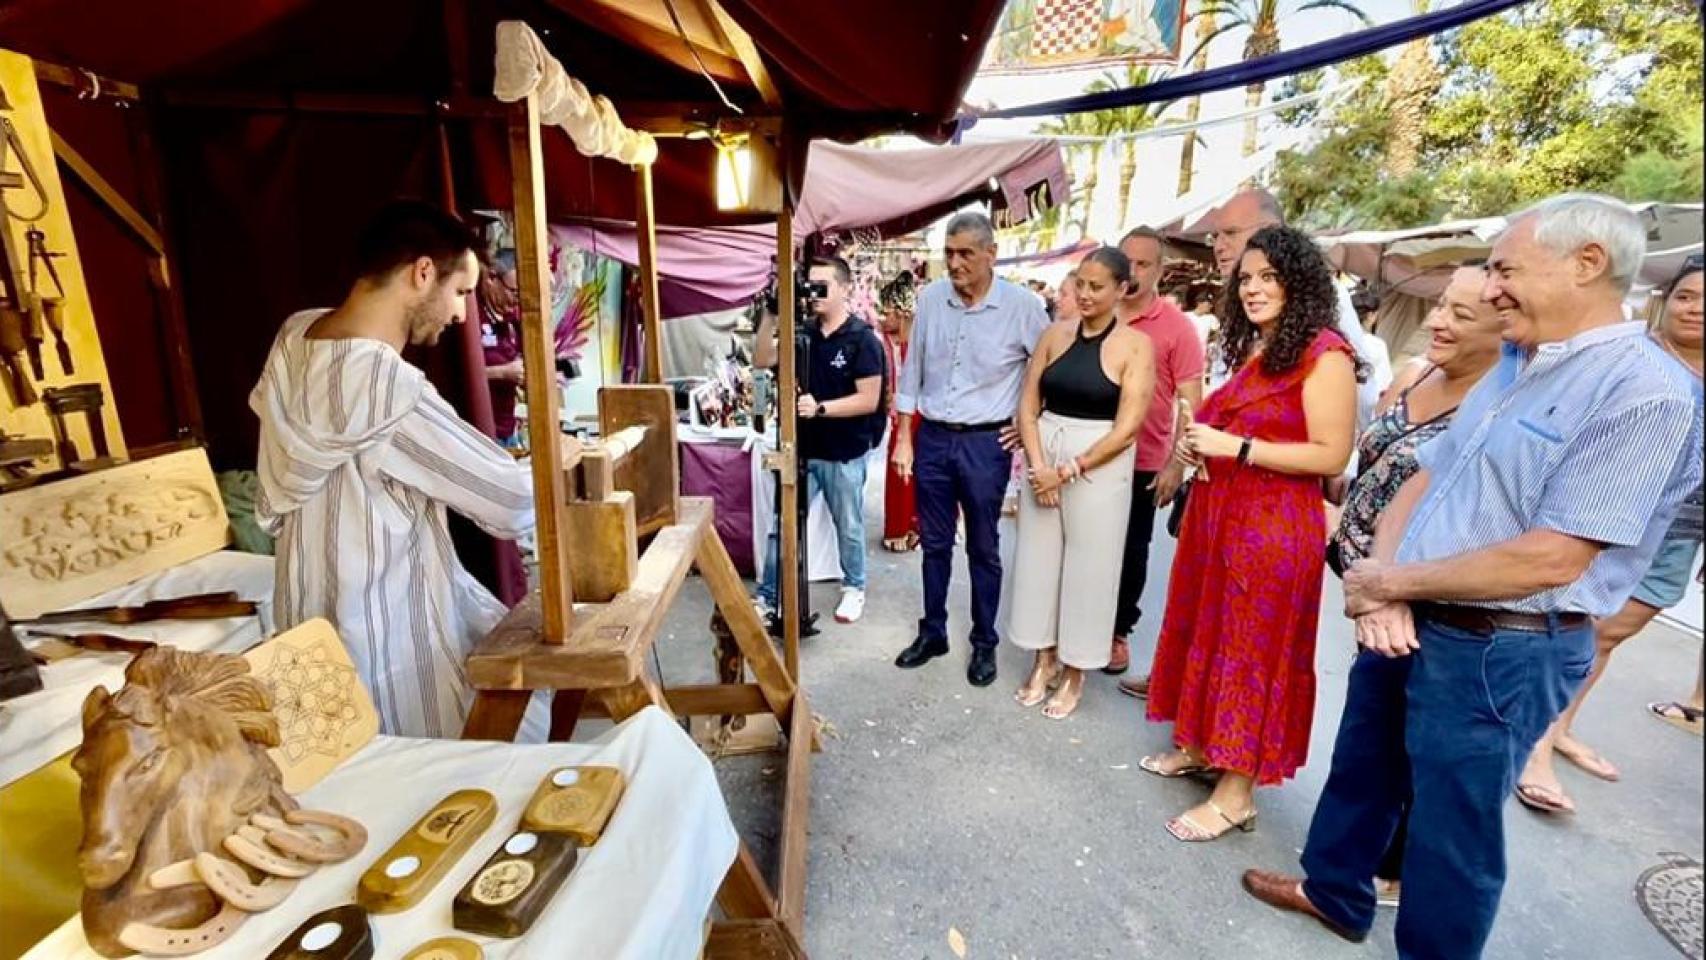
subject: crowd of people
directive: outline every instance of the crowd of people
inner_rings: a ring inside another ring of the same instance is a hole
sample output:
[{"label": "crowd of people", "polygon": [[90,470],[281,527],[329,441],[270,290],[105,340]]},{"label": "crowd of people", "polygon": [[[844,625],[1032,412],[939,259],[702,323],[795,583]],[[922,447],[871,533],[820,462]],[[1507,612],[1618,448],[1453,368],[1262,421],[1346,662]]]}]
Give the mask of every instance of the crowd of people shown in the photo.
[{"label": "crowd of people", "polygon": [[[1505,874],[1502,804],[1513,795],[1539,810],[1570,809],[1551,767],[1556,755],[1610,780],[1617,768],[1572,734],[1573,717],[1613,649],[1681,597],[1701,544],[1701,266],[1696,260],[1671,282],[1656,326],[1632,320],[1625,304],[1646,249],[1638,217],[1613,198],[1567,194],[1514,213],[1486,261],[1457,268],[1427,321],[1427,355],[1395,373],[1312,238],[1285,225],[1272,195],[1247,189],[1213,214],[1214,252],[1226,284],[1217,312],[1220,370],[1208,362],[1196,322],[1157,292],[1164,238],[1143,227],[1089,254],[1065,279],[1052,323],[1036,295],[995,275],[995,234],[981,214],[959,214],[946,226],[947,277],[884,304],[887,356],[896,363],[887,504],[911,494],[923,557],[923,615],[895,665],[915,669],[949,652],[947,597],[958,533],[971,577],[968,682],[994,683],[1003,573],[997,527],[1014,459],[1022,465],[1006,639],[1034,657],[1013,698],[1055,720],[1068,718],[1086,693],[1086,673],[1127,671],[1156,516],[1169,507],[1178,542],[1150,670],[1119,682],[1120,691],[1147,700],[1147,721],[1170,724],[1175,750],[1141,760],[1156,777],[1212,780],[1210,795],[1164,824],[1180,842],[1206,842],[1255,827],[1258,791],[1290,780],[1306,761],[1316,706],[1316,650],[1325,570],[1339,576],[1361,650],[1299,877],[1251,869],[1244,887],[1262,902],[1308,915],[1351,941],[1366,938],[1377,902],[1399,904],[1398,945],[1404,957],[1478,957],[1492,924]],[[1698,726],[1700,689],[1686,700],[1652,704],[1655,717]],[[904,549],[912,513],[884,527]]]}]

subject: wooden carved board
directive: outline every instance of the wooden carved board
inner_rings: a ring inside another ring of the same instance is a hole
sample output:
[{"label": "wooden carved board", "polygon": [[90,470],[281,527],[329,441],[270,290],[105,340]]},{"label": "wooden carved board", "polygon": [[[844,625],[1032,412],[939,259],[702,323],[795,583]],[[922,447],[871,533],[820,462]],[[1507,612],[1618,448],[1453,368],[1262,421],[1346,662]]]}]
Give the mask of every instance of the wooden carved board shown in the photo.
[{"label": "wooden carved board", "polygon": [[268,751],[282,772],[285,790],[295,795],[305,791],[372,740],[380,728],[377,712],[334,627],[324,619],[314,619],[278,635],[245,653],[253,673],[272,695],[280,729],[281,745]]},{"label": "wooden carved board", "polygon": [[0,496],[0,601],[14,620],[23,620],[79,603],[139,578],[222,549],[229,541],[229,521],[205,452],[198,447]]}]

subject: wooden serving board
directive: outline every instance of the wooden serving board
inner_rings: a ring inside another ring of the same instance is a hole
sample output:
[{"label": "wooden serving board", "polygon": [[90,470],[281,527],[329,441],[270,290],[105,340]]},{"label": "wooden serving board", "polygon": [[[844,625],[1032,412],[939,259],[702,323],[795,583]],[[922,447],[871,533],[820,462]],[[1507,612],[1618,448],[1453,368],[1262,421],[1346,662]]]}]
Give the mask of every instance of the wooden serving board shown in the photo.
[{"label": "wooden serving board", "polygon": [[0,495],[0,601],[14,620],[28,619],[82,602],[139,578],[223,549],[229,541],[229,521],[205,451],[195,448]]},{"label": "wooden serving board", "polygon": [[380,724],[377,712],[338,634],[328,621],[315,618],[253,648],[245,654],[254,675],[272,694],[282,742],[268,752],[281,770],[286,791],[300,795],[377,736]]}]

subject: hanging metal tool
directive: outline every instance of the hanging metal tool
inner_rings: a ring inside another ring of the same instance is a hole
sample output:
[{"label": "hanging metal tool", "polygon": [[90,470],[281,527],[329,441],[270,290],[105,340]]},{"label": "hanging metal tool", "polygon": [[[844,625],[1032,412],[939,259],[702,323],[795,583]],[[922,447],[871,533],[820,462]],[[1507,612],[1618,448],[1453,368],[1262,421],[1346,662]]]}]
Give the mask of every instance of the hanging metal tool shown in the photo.
[{"label": "hanging metal tool", "polygon": [[[31,357],[39,381],[42,377],[40,350],[43,327],[52,332],[62,372],[68,375],[75,373],[70,347],[65,335],[64,308],[66,293],[53,260],[66,255],[61,252],[51,252],[46,246],[46,234],[37,227],[31,227],[26,233],[29,265],[32,329],[35,335]],[[45,270],[58,296],[46,297],[41,295],[37,282],[38,263]]]},{"label": "hanging metal tool", "polygon": [[[12,108],[9,99],[0,88],[0,253],[3,267],[0,271],[0,340],[0,366],[5,367],[6,379],[14,406],[27,406],[37,402],[38,396],[24,368],[22,354],[30,353],[38,380],[42,376],[39,333],[33,342],[29,336],[33,312],[33,295],[21,289],[24,271],[16,253],[12,224],[14,220],[30,223],[40,220],[48,212],[48,194],[7,112]],[[16,213],[9,202],[9,191],[24,189],[26,182],[37,198],[37,209],[27,216]],[[13,153],[17,156],[19,172],[8,171],[8,159]],[[37,327],[46,320],[45,314],[36,318]]]}]

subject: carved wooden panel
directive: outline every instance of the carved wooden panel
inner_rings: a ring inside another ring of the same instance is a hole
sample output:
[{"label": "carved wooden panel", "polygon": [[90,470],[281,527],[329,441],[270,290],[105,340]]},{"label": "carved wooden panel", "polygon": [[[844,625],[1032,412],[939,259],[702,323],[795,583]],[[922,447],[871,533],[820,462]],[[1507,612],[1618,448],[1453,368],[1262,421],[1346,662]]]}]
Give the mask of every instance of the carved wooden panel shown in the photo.
[{"label": "carved wooden panel", "polygon": [[245,655],[255,676],[273,697],[273,712],[279,721],[280,744],[268,752],[281,771],[285,789],[294,794],[307,790],[374,738],[380,726],[376,709],[342,642],[330,622],[314,618],[249,650]]},{"label": "carved wooden panel", "polygon": [[228,520],[205,450],[186,450],[0,496],[0,601],[14,619],[26,619],[83,601],[147,575],[222,549],[229,541]]}]

